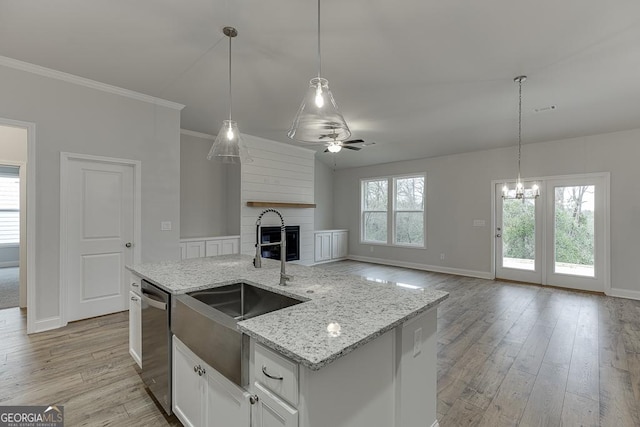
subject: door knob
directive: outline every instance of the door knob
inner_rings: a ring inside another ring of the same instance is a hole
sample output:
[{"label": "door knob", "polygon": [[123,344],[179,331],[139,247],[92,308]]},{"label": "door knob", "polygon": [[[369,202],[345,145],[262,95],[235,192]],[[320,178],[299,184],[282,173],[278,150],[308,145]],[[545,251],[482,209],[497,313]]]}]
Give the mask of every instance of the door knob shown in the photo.
[{"label": "door knob", "polygon": [[249,397],[249,400],[252,405],[256,404],[259,400],[259,397],[257,395],[253,395]]},{"label": "door knob", "polygon": [[499,238],[501,237],[501,234],[496,234],[496,237]]},{"label": "door knob", "polygon": [[126,249],[127,248],[131,248],[132,247],[132,243],[128,242],[125,244]]}]

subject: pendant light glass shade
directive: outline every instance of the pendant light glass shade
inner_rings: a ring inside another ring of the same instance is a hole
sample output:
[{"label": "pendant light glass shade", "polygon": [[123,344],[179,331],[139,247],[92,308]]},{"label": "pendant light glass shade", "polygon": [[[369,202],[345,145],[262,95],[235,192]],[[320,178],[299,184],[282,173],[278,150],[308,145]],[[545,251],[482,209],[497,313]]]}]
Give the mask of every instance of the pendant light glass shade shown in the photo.
[{"label": "pendant light glass shade", "polygon": [[287,135],[290,138],[301,142],[312,143],[324,143],[333,140],[341,141],[347,139],[351,136],[351,132],[338,108],[334,98],[329,88],[327,79],[317,77],[310,80],[309,87],[303,99],[297,114],[294,119],[292,126]]},{"label": "pendant light glass shade", "polygon": [[236,121],[232,120],[224,120],[221,128],[207,156],[208,160],[214,159],[226,164],[240,164],[244,162],[251,162],[252,160],[244,146]]},{"label": "pendant light glass shade", "polygon": [[223,32],[229,39],[229,119],[223,121],[223,124],[207,156],[208,160],[216,160],[228,164],[240,164],[253,161],[243,143],[236,121],[231,119],[232,101],[232,90],[231,80],[232,76],[231,67],[231,40],[239,34],[236,29],[232,27],[224,27]]}]

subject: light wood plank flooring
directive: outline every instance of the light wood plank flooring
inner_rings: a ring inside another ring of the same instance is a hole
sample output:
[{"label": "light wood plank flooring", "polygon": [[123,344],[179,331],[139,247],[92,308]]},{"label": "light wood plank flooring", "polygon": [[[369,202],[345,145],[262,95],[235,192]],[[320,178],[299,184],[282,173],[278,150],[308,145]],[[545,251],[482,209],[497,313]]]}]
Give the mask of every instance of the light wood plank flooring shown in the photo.
[{"label": "light wood plank flooring", "polygon": [[[528,285],[513,284],[348,261],[343,261],[315,267],[443,290],[451,295],[438,309],[438,417],[441,426],[606,426],[625,427],[640,426],[640,302]],[[174,417],[165,417],[146,392],[128,352],[128,316],[126,312],[73,323],[62,329],[29,336],[25,335],[25,313],[17,309],[0,310],[0,405],[54,403],[64,405],[68,426],[156,426],[181,425]]]}]

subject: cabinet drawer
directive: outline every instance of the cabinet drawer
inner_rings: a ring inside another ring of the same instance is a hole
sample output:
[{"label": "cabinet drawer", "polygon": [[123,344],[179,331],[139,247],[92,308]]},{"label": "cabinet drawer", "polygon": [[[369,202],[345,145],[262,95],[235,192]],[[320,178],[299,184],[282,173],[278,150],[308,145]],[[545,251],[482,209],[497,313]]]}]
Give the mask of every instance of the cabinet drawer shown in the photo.
[{"label": "cabinet drawer", "polygon": [[141,294],[141,291],[140,286],[141,280],[138,276],[131,274],[130,277],[130,291],[135,293],[138,298]]},{"label": "cabinet drawer", "polygon": [[298,365],[295,363],[256,343],[255,350],[255,357],[254,376],[255,380],[262,384],[267,388],[294,405],[298,405]]}]

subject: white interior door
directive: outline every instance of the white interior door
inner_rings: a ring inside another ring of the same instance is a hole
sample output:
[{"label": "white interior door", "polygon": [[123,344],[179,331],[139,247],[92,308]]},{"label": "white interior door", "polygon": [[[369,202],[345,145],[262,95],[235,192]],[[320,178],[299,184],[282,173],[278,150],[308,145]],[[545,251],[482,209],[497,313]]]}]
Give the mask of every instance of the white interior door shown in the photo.
[{"label": "white interior door", "polygon": [[[541,284],[543,276],[543,259],[542,252],[543,248],[542,241],[544,237],[543,230],[543,204],[540,199],[527,199],[523,200],[511,199],[502,199],[501,195],[503,184],[497,184],[495,189],[496,199],[496,225],[495,230],[496,252],[496,277],[502,279]],[[528,187],[531,183],[525,183]]]},{"label": "white interior door", "polygon": [[66,320],[71,321],[127,310],[128,289],[125,285],[125,265],[133,262],[134,214],[134,165],[76,158],[70,158],[61,165],[67,169],[62,173],[66,178],[66,205],[62,208],[66,232],[66,265],[62,266],[66,280],[67,297],[66,302]]}]

